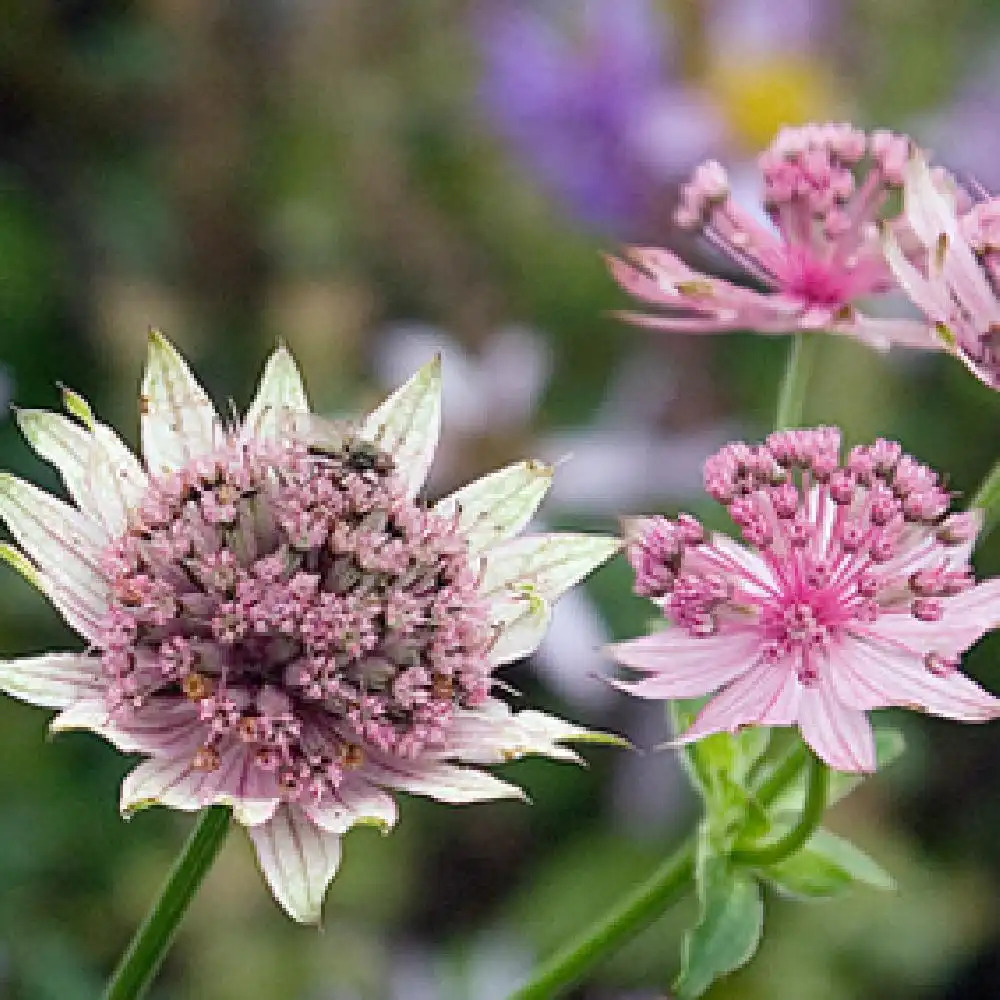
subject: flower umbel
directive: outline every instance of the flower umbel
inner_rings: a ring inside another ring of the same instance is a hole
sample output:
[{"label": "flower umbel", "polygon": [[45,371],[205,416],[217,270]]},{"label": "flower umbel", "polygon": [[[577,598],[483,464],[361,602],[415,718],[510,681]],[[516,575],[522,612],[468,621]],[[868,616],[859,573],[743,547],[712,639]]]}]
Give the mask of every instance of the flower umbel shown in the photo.
[{"label": "flower umbel", "polygon": [[879,227],[885,222],[889,198],[900,188],[911,141],[886,131],[867,134],[843,123],[784,128],[758,160],[764,183],[763,207],[771,226],[732,199],[727,171],[714,160],[701,165],[683,190],[676,214],[677,226],[703,234],[744,277],[762,288],[748,288],[699,272],[665,248],[631,247],[625,261],[613,258],[609,261],[613,276],[628,293],[667,311],[667,315],[623,314],[626,319],[646,327],[676,332],[705,333],[749,329],[766,335],[821,330],[854,336],[880,349],[895,343],[927,348],[937,346],[920,323],[904,320],[869,318],[855,311],[858,298],[892,290],[896,284],[882,252]]},{"label": "flower umbel", "polygon": [[969,561],[979,524],[974,514],[948,513],[949,496],[934,472],[903,453],[898,444],[883,440],[853,448],[841,463],[839,430],[821,428],[776,432],[761,445],[729,444],[705,462],[705,490],[727,508],[747,545],[721,535],[709,536],[693,516],[640,518],[632,527],[628,553],[636,572],[636,591],[660,604],[670,628],[610,647],[616,660],[649,676],[619,685],[632,694],[649,698],[688,698],[716,692],[679,742],[748,725],[798,726],[805,740],[829,766],[846,771],[873,771],[875,764],[874,740],[865,711],[886,706],[912,707],[958,721],[981,722],[1000,715],[1000,702],[959,671],[959,656],[1000,621],[1000,579],[976,584]]},{"label": "flower umbel", "polygon": [[904,193],[904,215],[909,227],[924,249],[917,261],[903,251],[898,237],[889,231],[886,236],[886,256],[900,284],[932,325],[932,331],[944,348],[959,358],[976,377],[995,390],[1000,390],[1000,199],[992,198],[973,204],[966,213],[959,212],[958,201],[963,194],[946,178],[934,175],[921,156],[914,154],[907,166]]},{"label": "flower umbel", "polygon": [[341,835],[357,822],[388,828],[395,822],[394,789],[459,803],[520,795],[519,789],[465,763],[493,763],[530,753],[575,760],[563,741],[606,738],[539,712],[514,713],[491,695],[493,668],[530,653],[542,638],[553,600],[617,550],[613,538],[565,534],[515,537],[548,490],[552,469],[537,462],[520,463],[483,478],[430,508],[416,499],[436,446],[440,411],[440,365],[428,364],[356,428],[311,418],[297,367],[283,347],[269,359],[254,403],[241,423],[226,428],[180,356],[160,334],[153,334],[141,398],[144,467],[76,394],[64,395],[70,416],[23,410],[17,416],[27,439],[59,469],[75,508],[9,475],[0,476],[0,511],[23,552],[6,545],[1,553],[45,593],[88,644],[87,653],[59,653],[0,663],[0,688],[31,703],[62,709],[52,729],[90,728],[123,750],[149,757],[124,779],[123,813],[156,803],[187,810],[225,803],[249,830],[263,872],[280,904],[297,920],[318,921],[325,891],[339,864]]}]

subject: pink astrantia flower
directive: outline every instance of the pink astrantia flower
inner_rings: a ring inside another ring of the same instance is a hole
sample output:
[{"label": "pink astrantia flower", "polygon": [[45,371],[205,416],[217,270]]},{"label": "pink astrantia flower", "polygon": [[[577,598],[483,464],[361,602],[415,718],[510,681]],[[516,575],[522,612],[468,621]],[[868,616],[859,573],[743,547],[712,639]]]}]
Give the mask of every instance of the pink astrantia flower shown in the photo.
[{"label": "pink astrantia flower", "polygon": [[610,647],[616,660],[648,676],[620,686],[645,698],[687,698],[717,692],[679,740],[684,742],[747,725],[798,726],[805,740],[829,766],[846,771],[871,771],[875,766],[874,740],[865,711],[886,706],[912,707],[959,721],[980,722],[1000,715],[1000,702],[959,671],[959,656],[1000,620],[1000,579],[976,585],[968,562],[979,524],[973,514],[948,514],[949,496],[934,473],[885,440],[853,449],[842,465],[839,432],[832,428],[775,432],[760,446],[730,443],[705,463],[706,491],[727,508],[747,544],[743,546],[723,535],[709,536],[693,516],[643,518],[633,525],[628,553],[636,573],[636,590],[661,605],[670,628]]},{"label": "pink astrantia flower", "polygon": [[548,490],[552,469],[527,461],[490,474],[431,507],[416,499],[437,443],[440,411],[440,363],[432,361],[354,429],[312,419],[298,370],[285,348],[273,353],[246,418],[227,428],[180,356],[159,334],[153,334],[141,398],[144,467],[78,395],[65,393],[68,417],[44,411],[19,411],[19,425],[34,448],[57,467],[75,507],[7,474],[0,475],[0,513],[21,549],[4,544],[0,553],[41,590],[89,644],[85,653],[61,652],[0,663],[0,689],[31,703],[61,709],[52,729],[90,728],[123,750],[147,756],[124,780],[120,804],[125,814],[155,803],[188,811],[225,803],[249,830],[263,872],[280,904],[298,921],[318,921],[324,893],[339,864],[341,836],[356,822],[391,827],[397,814],[391,791],[411,792],[454,803],[520,796],[520,789],[474,767],[533,753],[574,760],[564,741],[606,738],[536,711],[513,712],[491,694],[493,668],[531,653],[543,637],[553,600],[618,549],[613,538],[567,534],[516,537]]},{"label": "pink astrantia flower", "polygon": [[926,252],[917,260],[903,251],[899,235],[886,232],[886,257],[899,282],[916,305],[925,313],[943,347],[959,358],[973,374],[994,390],[1000,388],[1000,198],[990,198],[968,207],[958,204],[965,194],[944,177],[931,171],[922,157],[913,154],[905,170],[904,219]]},{"label": "pink astrantia flower", "polygon": [[714,160],[700,166],[683,190],[676,217],[679,227],[701,233],[748,279],[763,289],[748,288],[699,272],[668,250],[649,247],[630,247],[627,260],[609,259],[613,276],[628,293],[666,311],[666,315],[625,313],[623,317],[640,325],[667,331],[704,333],[749,329],[768,335],[821,330],[851,335],[881,349],[895,343],[924,348],[939,347],[921,323],[902,319],[875,319],[856,312],[858,298],[893,290],[895,282],[883,254],[879,232],[890,196],[900,187],[910,148],[909,139],[883,131],[868,135],[844,123],[785,128],[758,160],[764,181],[764,208],[772,226],[733,199],[726,170]]}]

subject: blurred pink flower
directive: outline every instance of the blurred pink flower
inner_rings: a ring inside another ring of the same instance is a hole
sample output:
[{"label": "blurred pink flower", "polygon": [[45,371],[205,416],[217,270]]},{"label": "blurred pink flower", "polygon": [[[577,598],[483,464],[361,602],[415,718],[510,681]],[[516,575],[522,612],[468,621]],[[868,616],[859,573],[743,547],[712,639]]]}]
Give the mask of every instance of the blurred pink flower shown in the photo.
[{"label": "blurred pink flower", "polygon": [[667,315],[624,313],[627,320],[652,329],[693,333],[748,329],[769,335],[821,329],[853,336],[881,349],[893,343],[926,348],[938,347],[920,322],[902,319],[877,319],[860,314],[854,306],[859,298],[895,289],[895,282],[885,260],[879,236],[888,200],[900,186],[910,147],[909,139],[886,132],[864,133],[844,123],[785,128],[758,160],[764,181],[764,207],[773,228],[732,199],[727,172],[714,160],[700,166],[684,189],[675,217],[680,227],[702,233],[746,279],[762,287],[749,289],[695,270],[668,249],[630,247],[626,260],[610,259],[612,274],[626,292],[667,311]]},{"label": "blurred pink flower", "polygon": [[283,347],[270,358],[246,418],[226,428],[187,365],[166,340],[154,333],[141,391],[144,467],[78,395],[65,393],[69,417],[43,411],[19,411],[18,420],[31,445],[58,468],[75,507],[7,474],[0,476],[0,512],[21,549],[3,544],[0,553],[42,591],[90,645],[85,653],[55,653],[0,663],[0,689],[34,704],[61,709],[52,730],[90,728],[122,750],[148,756],[124,780],[120,806],[126,814],[156,803],[187,811],[225,803],[249,830],[262,870],[280,904],[298,921],[318,921],[326,888],[339,866],[341,836],[358,822],[391,828],[397,816],[392,791],[411,792],[454,804],[521,795],[520,789],[476,767],[535,753],[566,761],[577,757],[563,742],[605,738],[538,711],[513,712],[492,694],[494,668],[533,652],[545,633],[554,599],[618,550],[614,537],[557,533],[516,537],[547,493],[553,469],[539,462],[521,462],[487,476],[429,507],[417,499],[437,444],[441,405],[440,362],[427,364],[355,428],[311,418],[299,370]]},{"label": "blurred pink flower", "polygon": [[974,514],[947,514],[949,495],[933,472],[884,439],[852,450],[842,466],[839,430],[822,428],[774,433],[760,446],[729,444],[705,462],[706,492],[727,507],[747,546],[720,535],[709,536],[692,516],[642,518],[631,526],[629,555],[636,573],[636,590],[659,603],[670,625],[666,630],[609,647],[616,660],[649,676],[619,686],[642,698],[687,698],[717,692],[678,742],[749,725],[798,726],[804,739],[829,766],[846,771],[869,771],[875,768],[874,739],[865,711],[886,706],[913,707],[959,721],[978,722],[1000,716],[1000,701],[959,672],[959,656],[1000,620],[1000,579],[976,585],[969,560],[979,525]]},{"label": "blurred pink flower", "polygon": [[994,197],[968,207],[966,193],[954,187],[949,177],[931,171],[921,156],[915,154],[908,163],[904,193],[904,219],[924,250],[918,259],[905,251],[897,234],[886,234],[886,257],[902,287],[934,327],[927,332],[946,350],[958,357],[974,375],[994,390],[1000,390],[1000,201]]}]

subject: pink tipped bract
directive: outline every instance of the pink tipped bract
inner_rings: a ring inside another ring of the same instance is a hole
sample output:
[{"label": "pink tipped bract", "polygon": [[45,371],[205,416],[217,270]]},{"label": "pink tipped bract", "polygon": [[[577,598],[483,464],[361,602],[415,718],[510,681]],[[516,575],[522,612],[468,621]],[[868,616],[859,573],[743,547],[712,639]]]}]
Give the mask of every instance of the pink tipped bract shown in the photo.
[{"label": "pink tipped bract", "polygon": [[1000,715],[1000,701],[959,671],[959,656],[1000,620],[1000,579],[976,584],[969,560],[979,525],[974,514],[948,513],[949,496],[935,473],[886,440],[853,449],[841,463],[839,431],[829,427],[775,432],[761,445],[731,443],[706,461],[705,490],[728,509],[746,544],[706,532],[692,516],[643,518],[633,523],[628,553],[636,574],[636,591],[660,604],[669,628],[610,647],[616,660],[646,676],[619,686],[635,695],[658,700],[713,695],[679,743],[749,725],[798,726],[803,738],[830,767],[853,772],[873,771],[877,760],[867,710],[891,706],[911,707],[958,721],[981,722]]}]

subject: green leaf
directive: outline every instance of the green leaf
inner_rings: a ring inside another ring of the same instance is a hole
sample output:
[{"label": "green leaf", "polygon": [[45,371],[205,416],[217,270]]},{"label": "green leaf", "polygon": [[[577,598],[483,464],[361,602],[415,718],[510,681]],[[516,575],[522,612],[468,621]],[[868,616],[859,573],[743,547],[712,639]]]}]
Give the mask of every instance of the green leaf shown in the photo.
[{"label": "green leaf", "polygon": [[[904,736],[897,730],[887,728],[875,730],[877,768],[881,769],[891,764],[902,755],[905,745]],[[772,808],[772,816],[784,813],[800,813],[805,801],[805,774],[804,772],[775,799]],[[828,807],[846,796],[863,781],[866,776],[862,774],[831,771],[828,795]]]},{"label": "green leaf", "polygon": [[[693,785],[707,798],[717,800],[729,798],[732,787],[743,789],[750,772],[766,749],[770,738],[770,729],[763,727],[748,727],[735,734],[717,733],[683,747],[682,759]],[[706,699],[673,700],[669,706],[671,721],[675,732],[683,732],[692,722]]]},{"label": "green leaf", "polygon": [[696,874],[700,907],[698,923],[686,934],[683,942],[681,970],[674,984],[678,1000],[693,1000],[703,994],[715,980],[743,966],[753,956],[760,942],[763,922],[763,908],[759,886],[753,874],[732,868],[726,858],[711,852],[704,825],[699,836],[699,860]]},{"label": "green leaf", "polygon": [[823,899],[837,896],[857,882],[884,890],[894,889],[893,879],[873,859],[849,842],[821,828],[810,839],[802,850],[780,862],[762,869],[761,873],[781,892],[800,899]]}]

